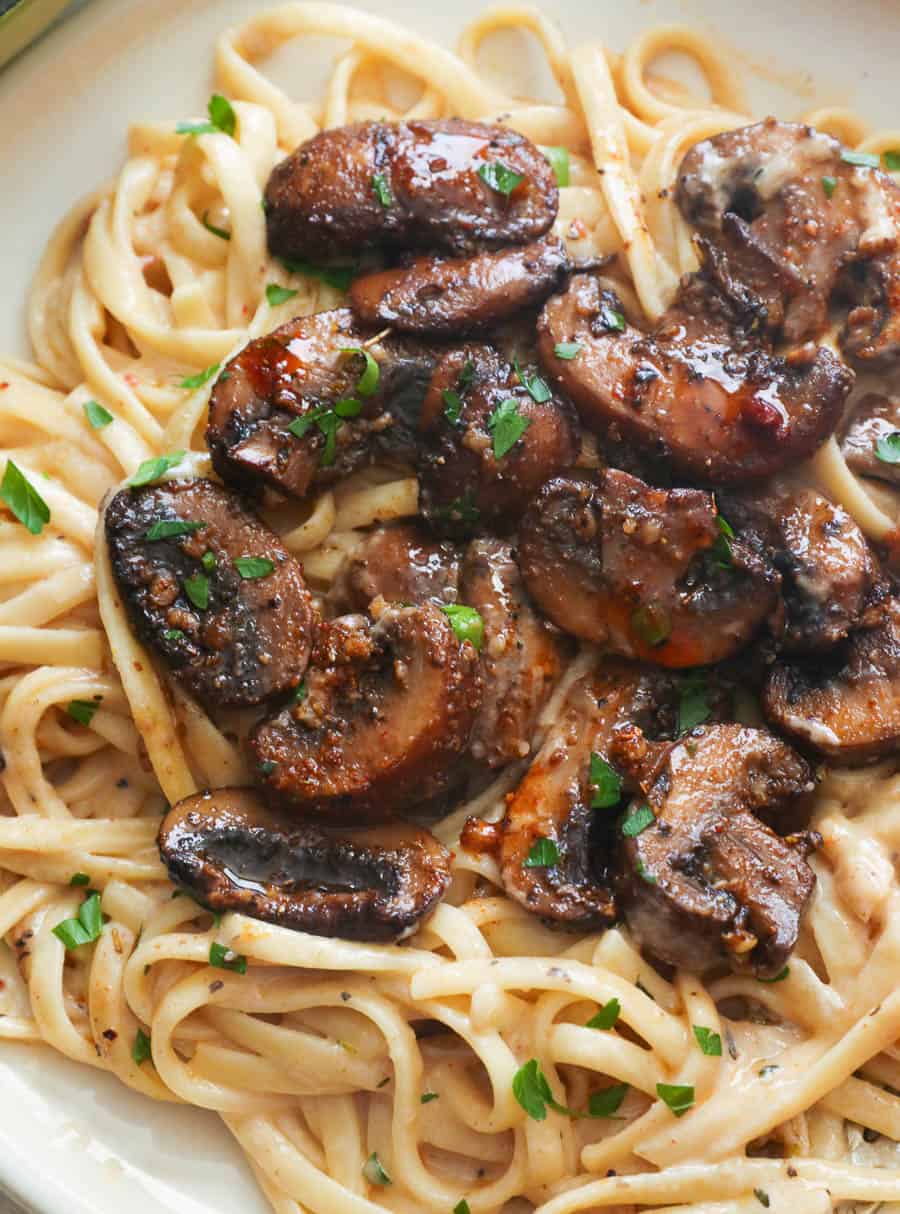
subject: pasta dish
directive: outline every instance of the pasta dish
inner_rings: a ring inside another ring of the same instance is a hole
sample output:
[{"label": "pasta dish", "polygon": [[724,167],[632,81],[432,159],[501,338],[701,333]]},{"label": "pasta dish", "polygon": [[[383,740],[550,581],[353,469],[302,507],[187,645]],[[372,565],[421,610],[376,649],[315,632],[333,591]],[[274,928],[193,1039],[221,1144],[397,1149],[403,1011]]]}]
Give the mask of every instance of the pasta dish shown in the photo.
[{"label": "pasta dish", "polygon": [[[451,51],[368,11],[306,1],[259,12],[218,38],[208,112],[131,125],[127,159],[112,181],[75,205],[49,239],[27,305],[33,362],[0,357],[0,753],[0,1038],[43,1044],[152,1098],[212,1110],[224,1119],[276,1214],[575,1212],[683,1207],[699,1212],[871,1210],[900,1199],[900,603],[897,528],[900,476],[900,130],[873,132],[848,109],[775,117],[749,113],[725,50],[684,26],[652,26],[621,53],[597,40],[571,47],[536,8],[488,8]],[[480,70],[481,44],[498,31],[524,31],[539,44],[560,95],[554,102],[509,95]],[[266,76],[266,60],[287,41],[325,35],[347,40],[320,99],[299,103]],[[663,56],[686,54],[705,84],[698,94],[666,75]]]}]

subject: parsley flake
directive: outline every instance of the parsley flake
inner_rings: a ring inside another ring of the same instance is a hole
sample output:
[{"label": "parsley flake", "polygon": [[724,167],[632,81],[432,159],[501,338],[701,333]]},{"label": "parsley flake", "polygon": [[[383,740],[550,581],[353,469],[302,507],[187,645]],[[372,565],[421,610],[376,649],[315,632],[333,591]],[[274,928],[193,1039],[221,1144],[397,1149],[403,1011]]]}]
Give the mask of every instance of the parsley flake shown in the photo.
[{"label": "parsley flake", "polygon": [[484,632],[484,624],[480,613],[475,609],[469,606],[454,604],[442,605],[441,609],[447,616],[457,638],[462,642],[469,641],[479,653],[483,644]]},{"label": "parsley flake", "polygon": [[838,183],[836,178],[832,176],[823,176],[821,182],[826,198],[830,200],[834,193]]},{"label": "parsley flake", "polygon": [[420,1104],[426,1104],[439,1098],[439,1093],[428,1091],[420,1095]]},{"label": "parsley flake", "polygon": [[552,393],[546,382],[536,373],[530,372],[521,367],[518,358],[514,357],[513,362],[514,369],[518,378],[529,394],[536,403],[544,403],[551,399]]},{"label": "parsley flake", "polygon": [[617,804],[621,797],[622,780],[613,767],[599,754],[592,752],[590,758],[589,783],[595,788],[591,802],[591,808],[608,808]]},{"label": "parsley flake", "polygon": [[209,603],[209,581],[205,574],[198,572],[184,580],[183,585],[185,593],[191,604],[199,610],[207,610]]},{"label": "parsley flake", "polygon": [[567,361],[572,360],[577,357],[583,347],[581,343],[577,342],[568,342],[566,343],[557,343],[554,347],[554,353],[556,357]]},{"label": "parsley flake", "polygon": [[708,720],[711,712],[707,697],[708,689],[706,677],[700,672],[684,678],[681,685],[678,709],[678,722],[677,729],[679,737]]},{"label": "parsley flake", "polygon": [[216,567],[216,558],[214,554],[211,550],[207,550],[203,555],[201,559],[201,563],[204,569],[208,574],[213,572]]},{"label": "parsley flake", "polygon": [[386,209],[392,205],[393,201],[393,197],[386,178],[383,174],[375,174],[371,179],[371,187],[382,207]]},{"label": "parsley flake", "polygon": [[201,219],[202,226],[213,235],[225,241],[231,241],[231,232],[213,225],[209,220],[208,216],[209,212],[205,211]]},{"label": "parsley flake", "polygon": [[275,283],[268,283],[265,289],[266,299],[270,307],[276,307],[281,305],[293,298],[298,294],[298,290],[287,288]]},{"label": "parsley flake", "polygon": [[94,716],[100,705],[100,701],[90,701],[75,699],[68,703],[66,710],[67,714],[80,724],[84,726],[89,726]]},{"label": "parsley flake", "polygon": [[880,164],[880,158],[877,154],[860,152],[852,150],[843,149],[841,153],[841,160],[845,163],[855,166],[860,167],[878,168]]},{"label": "parsley flake", "polygon": [[233,563],[241,578],[247,580],[253,580],[268,576],[274,569],[274,563],[272,559],[248,556],[243,556],[234,559]]},{"label": "parsley flake", "polygon": [[773,977],[769,978],[757,977],[759,982],[767,984],[773,984],[785,980],[789,974],[789,966],[785,965],[781,971]]},{"label": "parsley flake", "polygon": [[132,1049],[132,1059],[139,1066],[152,1058],[151,1040],[149,1036],[140,1028],[138,1027]]},{"label": "parsley flake", "polygon": [[709,1056],[722,1056],[722,1043],[720,1034],[706,1027],[698,1025],[692,1025],[693,1033],[703,1054]]},{"label": "parsley flake", "polygon": [[96,891],[89,894],[80,906],[77,917],[62,921],[53,928],[53,932],[62,942],[67,949],[74,949],[86,944],[95,942],[102,933],[103,917],[100,907],[100,894]]},{"label": "parsley flake", "polygon": [[541,151],[550,164],[554,172],[558,187],[563,188],[568,187],[570,183],[570,161],[568,149],[561,146],[541,146]]},{"label": "parsley flake", "polygon": [[754,1195],[763,1207],[768,1208],[770,1207],[770,1198],[767,1192],[760,1188],[753,1188]]},{"label": "parsley flake", "polygon": [[458,393],[452,390],[448,389],[442,391],[442,398],[445,406],[444,413],[447,419],[451,424],[455,424],[459,419],[463,404],[462,400]]},{"label": "parsley flake", "polygon": [[182,461],[186,453],[180,450],[143,461],[128,483],[131,487],[140,487],[154,482],[158,480]]},{"label": "parsley flake", "polygon": [[183,639],[185,635],[182,629],[165,629],[162,633],[163,639],[170,641],[177,641]]},{"label": "parsley flake", "polygon": [[519,412],[518,401],[508,397],[492,413],[487,421],[488,429],[493,433],[493,453],[496,460],[504,458],[512,448],[522,437],[531,424],[531,419],[522,416]]},{"label": "parsley flake", "polygon": [[196,390],[203,386],[218,373],[221,365],[217,363],[210,366],[195,375],[189,376],[181,380],[178,386],[183,389],[190,390]]},{"label": "parsley flake", "polygon": [[462,1199],[453,1207],[453,1214],[471,1214],[470,1207],[466,1199]]},{"label": "parsley flake", "polygon": [[217,942],[213,942],[210,947],[209,956],[209,964],[214,967],[223,969],[243,975],[247,973],[247,958],[234,952],[225,946]]},{"label": "parsley flake", "polygon": [[629,1084],[617,1084],[590,1094],[588,1108],[590,1118],[610,1118],[618,1111],[624,1100],[629,1088]]},{"label": "parsley flake", "polygon": [[900,463],[900,431],[895,431],[876,441],[876,456],[881,461],[890,464]]},{"label": "parsley flake", "polygon": [[95,400],[91,399],[83,404],[83,409],[88,422],[93,429],[98,430],[103,428],[115,421],[112,414]]},{"label": "parsley flake", "polygon": [[641,833],[655,821],[655,816],[649,805],[645,803],[629,811],[622,823],[621,828],[622,834],[627,837],[635,837]]},{"label": "parsley flake", "polygon": [[666,609],[659,604],[651,603],[638,608],[631,616],[631,627],[636,636],[648,646],[657,647],[665,643],[671,632],[671,624]]},{"label": "parsley flake", "polygon": [[387,1186],[392,1184],[392,1180],[384,1168],[376,1152],[373,1152],[368,1158],[363,1166],[362,1171],[365,1177],[370,1184],[381,1186]]},{"label": "parsley flake", "polygon": [[319,280],[339,291],[346,292],[357,273],[357,267],[321,266],[302,260],[279,259],[284,267],[289,273],[298,274]]},{"label": "parsley flake", "polygon": [[230,102],[220,94],[212,94],[207,106],[209,121],[197,123],[191,122],[179,122],[176,126],[176,133],[192,136],[203,134],[220,132],[233,137],[236,127],[236,114]]},{"label": "parsley flake", "polygon": [[894,149],[884,151],[883,156],[884,165],[887,171],[892,172],[900,171],[900,150]]},{"label": "parsley flake", "polygon": [[611,1030],[616,1023],[621,1011],[620,1001],[614,997],[604,1004],[592,1018],[587,1021],[585,1027],[601,1030]]},{"label": "parsley flake", "polygon": [[693,1085],[688,1085],[657,1083],[656,1088],[657,1095],[668,1107],[677,1118],[682,1116],[695,1104],[695,1090]]},{"label": "parsley flake", "polygon": [[522,866],[526,868],[535,868],[552,867],[559,862],[560,856],[557,844],[551,839],[539,836],[531,847]]},{"label": "parsley flake", "polygon": [[477,171],[479,176],[490,188],[508,198],[514,190],[518,188],[525,179],[524,175],[511,169],[501,161],[491,161],[480,166]]},{"label": "parsley flake", "polygon": [[380,379],[380,368],[378,363],[369,351],[361,347],[352,347],[350,348],[342,348],[340,352],[345,355],[362,356],[365,364],[363,371],[354,389],[357,394],[364,398],[371,397],[377,390]]},{"label": "parsley flake", "polygon": [[144,538],[148,541],[152,542],[189,535],[205,527],[206,523],[199,521],[189,521],[177,519],[162,519],[155,521],[146,532]]},{"label": "parsley flake", "polygon": [[10,458],[7,462],[0,488],[0,497],[16,517],[32,535],[39,535],[51,517],[49,507],[15,463]]},{"label": "parsley flake", "polygon": [[513,1076],[512,1088],[513,1094],[518,1103],[533,1120],[542,1121],[546,1119],[548,1106],[555,1111],[568,1115],[569,1110],[555,1101],[549,1084],[541,1069],[539,1062],[536,1058],[531,1058]]}]

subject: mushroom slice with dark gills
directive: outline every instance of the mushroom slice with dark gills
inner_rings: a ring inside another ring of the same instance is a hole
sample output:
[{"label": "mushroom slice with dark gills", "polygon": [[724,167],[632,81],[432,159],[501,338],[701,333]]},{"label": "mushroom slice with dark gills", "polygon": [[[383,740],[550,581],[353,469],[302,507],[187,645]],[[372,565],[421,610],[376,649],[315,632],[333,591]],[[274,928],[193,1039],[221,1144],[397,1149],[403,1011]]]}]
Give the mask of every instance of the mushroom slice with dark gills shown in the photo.
[{"label": "mushroom slice with dark gills", "polygon": [[268,809],[251,788],[225,788],[190,796],[174,806],[164,819],[159,832],[160,853],[172,881],[214,913],[235,911],[263,921],[318,935],[368,941],[390,941],[408,935],[435,906],[450,884],[450,854],[428,831],[408,823],[396,823],[370,828],[327,827]]},{"label": "mushroom slice with dark gills", "polygon": [[453,336],[463,332],[492,327],[525,309],[539,307],[549,295],[560,288],[570,268],[562,243],[548,239],[525,246],[477,253],[473,257],[447,260],[433,257],[418,258],[410,264],[357,278],[350,289],[349,303],[361,323],[377,327],[388,325],[399,332]]},{"label": "mushroom slice with dark gills", "polygon": [[436,368],[422,411],[422,434],[418,465],[423,513],[434,528],[453,534],[468,533],[478,524],[506,532],[515,526],[533,493],[550,477],[574,462],[580,446],[580,429],[575,412],[565,399],[553,394],[536,372],[523,370],[521,375],[490,346],[468,345],[448,353]]},{"label": "mushroom slice with dark gills", "polygon": [[[508,895],[548,922],[589,931],[613,923],[619,913],[614,887],[615,861],[615,820],[622,793],[619,776],[606,762],[618,729],[638,723],[653,736],[669,733],[674,725],[677,680],[664,672],[612,660],[574,684],[529,770],[509,800],[500,838],[499,861],[504,889]],[[478,836],[478,819],[470,819],[461,843]]]},{"label": "mushroom slice with dark gills", "polygon": [[389,602],[414,604],[430,601],[443,605],[457,602],[461,551],[453,543],[436,539],[415,523],[405,521],[379,527],[365,536],[343,565],[329,594],[329,605],[336,613],[365,611],[376,597]]},{"label": "mushroom slice with dark gills", "polygon": [[561,476],[547,483],[529,508],[519,532],[518,558],[525,583],[534,601],[561,629],[616,653],[672,667],[707,665],[721,661],[748,644],[777,604],[779,577],[763,558],[733,537],[718,512],[712,495],[697,489],[658,490],[625,472],[609,469],[596,482]]},{"label": "mushroom slice with dark gills", "polygon": [[812,489],[766,491],[757,495],[728,493],[719,496],[719,505],[740,539],[758,550],[781,574],[781,592],[785,607],[785,627],[778,639],[779,648],[792,653],[816,652],[835,645],[877,608],[886,593],[886,585],[864,535],[847,512]]},{"label": "mushroom slice with dark gills", "polygon": [[554,172],[544,155],[527,139],[508,128],[450,118],[436,121],[368,122],[325,130],[301,145],[273,169],[264,194],[269,249],[274,255],[318,262],[378,247],[393,249],[425,248],[463,255],[488,247],[530,243],[547,232],[557,215],[558,193]]},{"label": "mushroom slice with dark gills", "polygon": [[687,738],[667,747],[657,747],[637,777],[646,786],[642,794],[632,800],[621,822],[623,868],[618,887],[626,923],[640,945],[660,960],[698,972],[725,960],[735,969],[749,968],[763,978],[779,974],[796,942],[801,916],[810,899],[816,879],[805,858],[819,840],[807,831],[783,838],[756,815],[775,823],[814,788],[810,768],[792,748],[765,731],[734,725],[715,725],[697,728]]},{"label": "mushroom slice with dark gills", "polygon": [[479,612],[483,625],[481,657],[485,678],[484,700],[472,733],[470,752],[473,758],[494,769],[528,756],[538,717],[571,654],[569,640],[536,612],[526,592],[511,545],[497,538],[473,539],[466,551],[460,586],[460,601]]},{"label": "mushroom slice with dark gills", "polygon": [[742,328],[727,301],[699,278],[690,282],[650,335],[628,324],[619,299],[594,276],[576,275],[565,293],[549,299],[538,323],[538,354],[551,383],[573,400],[585,425],[614,442],[636,445],[647,458],[659,460],[680,476],[707,484],[735,484],[762,479],[811,455],[836,427],[854,376],[829,350],[804,347],[778,358],[760,343],[759,335]]},{"label": "mushroom slice with dark gills", "polygon": [[236,494],[208,480],[170,480],[156,485],[123,489],[110,500],[104,512],[104,524],[114,580],[130,620],[139,638],[161,657],[178,680],[207,707],[254,705],[297,686],[306,669],[317,620],[300,566],[271,531]]},{"label": "mushroom slice with dark gills", "polygon": [[704,140],[689,150],[680,167],[676,197],[682,213],[709,241],[711,267],[722,289],[760,323],[792,343],[819,336],[827,326],[829,302],[839,297],[851,308],[842,340],[846,352],[864,361],[896,354],[900,340],[900,190],[889,175],[847,153],[834,138],[806,126],[769,120]]},{"label": "mushroom slice with dark gills", "polygon": [[482,698],[482,679],[477,651],[471,642],[459,640],[446,612],[430,602],[416,606],[383,606],[374,625],[361,616],[344,616],[322,626],[300,699],[255,726],[247,744],[257,775],[270,801],[332,821],[385,820],[441,794],[455,781]]},{"label": "mushroom slice with dark gills", "polygon": [[764,689],[763,708],[769,722],[801,747],[841,765],[859,765],[900,750],[900,599],[888,599],[877,626],[856,630],[830,653],[812,660],[785,661],[774,665]]},{"label": "mushroom slice with dark gills", "polygon": [[841,450],[848,467],[856,474],[885,481],[896,487],[900,486],[900,397],[869,393],[864,396],[853,411],[841,441]]},{"label": "mushroom slice with dark gills", "polygon": [[301,498],[314,486],[332,483],[373,460],[412,462],[416,448],[415,434],[419,413],[438,354],[420,343],[361,331],[347,308],[296,318],[272,333],[252,341],[230,361],[214,385],[210,400],[206,437],[215,470],[227,482],[254,493],[268,490]]}]

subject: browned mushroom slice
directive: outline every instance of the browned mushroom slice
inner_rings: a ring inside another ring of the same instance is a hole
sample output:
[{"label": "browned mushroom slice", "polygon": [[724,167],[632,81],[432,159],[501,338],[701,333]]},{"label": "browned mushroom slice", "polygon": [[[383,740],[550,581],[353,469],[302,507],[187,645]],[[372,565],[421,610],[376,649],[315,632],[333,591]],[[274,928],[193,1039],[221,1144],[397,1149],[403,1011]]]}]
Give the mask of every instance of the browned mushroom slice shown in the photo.
[{"label": "browned mushroom slice", "polygon": [[585,425],[612,440],[635,443],[647,456],[666,460],[677,474],[709,484],[732,484],[762,479],[811,455],[836,427],[854,376],[829,350],[802,347],[789,360],[774,356],[761,347],[758,336],[742,333],[723,300],[699,279],[690,285],[649,337],[627,323],[619,300],[594,277],[577,275],[566,292],[548,300],[537,326],[540,361],[553,382],[574,401]]},{"label": "browned mushroom slice", "polygon": [[438,355],[427,347],[408,340],[384,337],[377,341],[356,327],[349,309],[340,309],[295,319],[269,335],[253,340],[230,361],[216,382],[211,395],[206,437],[215,469],[224,480],[257,493],[265,487],[295,497],[303,497],[313,485],[332,483],[365,463],[380,459],[411,462],[415,453],[415,432],[421,406]]},{"label": "browned mushroom slice", "polygon": [[460,551],[452,542],[436,540],[415,523],[401,522],[377,528],[363,539],[344,564],[329,594],[329,604],[336,614],[347,612],[365,612],[374,599],[380,598],[389,603],[415,604],[433,600],[440,605],[455,603],[458,597]]},{"label": "browned mushroom slice", "polygon": [[854,410],[842,440],[841,449],[848,466],[857,474],[886,481],[895,486],[900,486],[900,397],[869,393],[863,397]]},{"label": "browned mushroom slice", "polygon": [[536,613],[525,590],[511,546],[499,539],[472,540],[466,551],[460,587],[460,600],[478,611],[483,622],[482,662],[485,675],[485,697],[471,737],[470,754],[493,769],[528,756],[538,716],[560,675],[570,652],[566,639]]},{"label": "browned mushroom slice", "polygon": [[184,686],[208,707],[253,705],[298,685],[306,669],[316,620],[300,566],[270,530],[235,494],[208,480],[172,481],[118,492],[110,501],[103,516],[114,578],[130,619],[140,639],[161,656]]},{"label": "browned mushroom slice", "polygon": [[323,626],[305,683],[306,697],[256,726],[247,741],[260,780],[274,801],[307,813],[321,815],[331,820],[382,820],[442,793],[456,778],[483,695],[478,655],[472,643],[459,641],[446,613],[433,603],[410,607],[386,607],[373,627],[361,617],[346,616]]},{"label": "browned mushroom slice", "polygon": [[736,969],[749,967],[761,976],[775,976],[782,968],[796,942],[800,919],[812,893],[816,878],[804,859],[816,839],[807,833],[783,839],[754,815],[765,814],[771,822],[813,788],[810,769],[796,751],[766,732],[735,725],[716,725],[694,729],[690,738],[669,748],[655,766],[647,794],[632,801],[621,823],[624,865],[620,888],[626,923],[641,946],[658,959],[699,972],[725,959]]},{"label": "browned mushroom slice", "polygon": [[529,593],[551,620],[564,630],[627,657],[639,657],[668,667],[683,667],[717,663],[750,641],[777,602],[778,577],[762,558],[724,531],[712,495],[696,489],[656,490],[628,473],[609,469],[598,483],[561,476],[546,484],[527,512],[519,532],[519,562]]},{"label": "browned mushroom slice", "polygon": [[448,353],[437,366],[422,411],[423,434],[418,463],[422,510],[432,526],[452,534],[467,533],[477,522],[503,531],[514,527],[532,495],[546,480],[575,460],[579,447],[578,419],[568,402],[553,394],[537,373],[523,370],[521,376],[490,346],[468,345]]},{"label": "browned mushroom slice", "polygon": [[893,598],[886,603],[881,621],[877,626],[856,631],[832,653],[807,662],[801,661],[778,663],[771,672],[764,691],[763,706],[768,722],[807,749],[842,765],[858,765],[897,751],[900,746],[900,600]]},{"label": "browned mushroom slice", "polygon": [[461,255],[485,247],[528,243],[546,233],[557,215],[558,193],[554,173],[546,158],[527,139],[508,128],[446,118],[438,121],[372,122],[325,130],[306,142],[274,168],[264,194],[269,247],[273,255],[322,261],[374,247],[439,249]]},{"label": "browned mushroom slice", "polygon": [[828,325],[828,303],[839,294],[851,307],[842,341],[847,352],[863,360],[895,355],[900,345],[900,191],[889,175],[846,154],[836,140],[807,126],[770,120],[714,136],[690,148],[681,166],[676,197],[683,214],[708,237],[713,271],[721,287],[759,322],[794,343],[821,334]]},{"label": "browned mushroom slice", "polygon": [[324,827],[267,809],[253,789],[225,788],[190,796],[171,808],[159,831],[159,850],[171,880],[216,914],[232,910],[266,922],[317,935],[367,941],[388,941],[408,935],[435,906],[450,883],[450,854],[427,830],[403,822],[366,829],[344,829]]},{"label": "browned mushroom slice", "polygon": [[528,307],[537,307],[561,285],[570,265],[560,242],[554,239],[492,252],[481,252],[470,258],[445,260],[431,257],[417,259],[408,266],[383,271],[358,278],[351,287],[349,303],[362,324],[377,326],[390,325],[398,331],[417,334],[457,335],[462,332],[494,326]]},{"label": "browned mushroom slice", "polygon": [[884,583],[864,535],[848,513],[811,489],[756,494],[721,494],[719,505],[741,539],[758,548],[781,574],[786,617],[784,633],[779,638],[781,649],[798,654],[828,648],[842,640],[885,595]]}]

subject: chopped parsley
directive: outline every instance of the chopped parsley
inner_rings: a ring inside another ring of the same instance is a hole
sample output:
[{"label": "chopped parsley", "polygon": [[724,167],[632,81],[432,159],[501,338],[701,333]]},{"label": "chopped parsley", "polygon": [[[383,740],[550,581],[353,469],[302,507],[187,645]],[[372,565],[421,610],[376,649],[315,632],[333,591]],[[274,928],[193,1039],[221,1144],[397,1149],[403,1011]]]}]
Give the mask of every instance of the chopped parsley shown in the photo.
[{"label": "chopped parsley", "polygon": [[209,956],[209,964],[214,967],[223,969],[243,975],[247,973],[247,958],[234,952],[217,942],[213,942],[210,947]]},{"label": "chopped parsley", "polygon": [[248,556],[243,556],[234,559],[233,563],[241,578],[247,580],[254,580],[268,576],[274,569],[274,563],[272,559]]},{"label": "chopped parsley", "polygon": [[152,1056],[151,1041],[150,1037],[140,1028],[138,1027],[132,1049],[132,1058],[139,1067],[146,1061],[150,1060]]},{"label": "chopped parsley", "polygon": [[631,616],[631,627],[636,636],[648,646],[656,647],[665,643],[671,632],[671,624],[666,610],[660,604],[650,603],[637,609]]},{"label": "chopped parsley", "polygon": [[609,1118],[616,1114],[621,1106],[628,1091],[629,1085],[624,1083],[611,1086],[592,1093],[589,1098],[588,1115],[593,1118]]},{"label": "chopped parsley", "polygon": [[537,868],[552,867],[559,862],[560,856],[557,844],[549,838],[539,837],[531,847],[522,866],[526,868]]},{"label": "chopped parsley", "polygon": [[630,810],[622,822],[621,829],[622,834],[627,837],[636,837],[651,825],[655,820],[655,816],[649,805],[645,803]]},{"label": "chopped parsley", "polygon": [[880,164],[880,157],[874,153],[866,153],[847,149],[843,149],[841,153],[841,160],[845,163],[855,166],[860,167],[878,168]]},{"label": "chopped parsley", "polygon": [[567,361],[572,360],[577,357],[583,347],[581,343],[575,342],[567,342],[565,343],[557,343],[554,347],[554,353],[556,357]]},{"label": "chopped parsley", "polygon": [[772,978],[767,978],[759,977],[757,980],[762,983],[771,984],[785,980],[789,974],[789,966],[785,965],[781,971]]},{"label": "chopped parsley", "polygon": [[319,280],[339,291],[346,292],[357,273],[357,267],[321,266],[302,260],[280,259],[281,263],[289,273],[298,274]]},{"label": "chopped parsley", "polygon": [[467,492],[464,496],[454,499],[445,506],[437,508],[434,512],[436,518],[450,522],[456,522],[466,524],[473,524],[479,521],[480,511],[475,502],[471,492]]},{"label": "chopped parsley", "polygon": [[678,722],[677,727],[679,737],[708,720],[711,710],[708,701],[708,688],[706,676],[702,673],[697,672],[687,676],[682,680],[678,708]]},{"label": "chopped parsley", "polygon": [[139,487],[152,483],[160,478],[182,461],[186,451],[180,450],[171,453],[155,457],[142,462],[128,483],[132,487]]},{"label": "chopped parsley", "polygon": [[768,1208],[770,1207],[770,1198],[767,1192],[761,1188],[753,1188],[754,1195],[763,1207]]},{"label": "chopped parsley", "polygon": [[287,288],[275,283],[269,283],[265,289],[266,298],[270,307],[276,307],[281,305],[293,298],[298,294],[298,290]]},{"label": "chopped parsley", "polygon": [[308,691],[305,680],[302,680],[295,690],[294,697],[295,703],[302,703],[307,699]]},{"label": "chopped parsley", "polygon": [[371,187],[382,207],[386,209],[392,205],[393,199],[386,177],[382,174],[375,174],[371,179]]},{"label": "chopped parsley", "polygon": [[821,182],[826,198],[831,199],[834,193],[838,183],[836,178],[832,176],[823,176]]},{"label": "chopped parsley", "polygon": [[551,399],[551,391],[547,384],[538,374],[529,372],[521,367],[518,358],[514,357],[513,362],[514,369],[521,383],[536,403],[544,403]]},{"label": "chopped parsley", "polygon": [[69,885],[75,887],[90,885],[90,878],[88,874],[81,872],[77,872],[70,878]]},{"label": "chopped parsley", "polygon": [[533,1120],[542,1121],[546,1119],[548,1107],[567,1116],[571,1113],[568,1109],[554,1100],[549,1084],[541,1069],[539,1062],[536,1058],[532,1058],[517,1071],[513,1078],[512,1086],[513,1094],[518,1103]]},{"label": "chopped parsley", "polygon": [[201,563],[204,569],[208,573],[212,573],[216,568],[216,559],[215,555],[211,550],[207,550],[203,555],[201,559]]},{"label": "chopped parsley", "polygon": [[188,390],[196,390],[203,386],[217,374],[221,365],[217,363],[210,366],[198,373],[194,375],[186,377],[180,381],[179,387]]},{"label": "chopped parsley", "polygon": [[80,906],[77,917],[62,921],[53,928],[53,933],[60,939],[67,949],[74,949],[86,944],[95,942],[102,933],[103,917],[100,905],[100,894],[95,891],[90,893]]},{"label": "chopped parsley", "polygon": [[66,710],[67,714],[80,724],[84,726],[89,726],[94,716],[100,705],[100,700],[90,701],[75,699],[68,703]]},{"label": "chopped parsley", "polygon": [[163,640],[172,641],[177,641],[183,639],[185,635],[182,629],[166,629],[162,633]]},{"label": "chopped parsley", "polygon": [[626,324],[625,316],[621,312],[604,302],[601,306],[598,318],[605,330],[621,332],[625,330]]},{"label": "chopped parsley", "polygon": [[189,521],[177,519],[162,519],[155,521],[146,532],[144,538],[148,541],[152,542],[189,535],[205,527],[206,523],[199,521]]},{"label": "chopped parsley", "polygon": [[706,1027],[698,1025],[692,1025],[693,1033],[703,1054],[709,1056],[722,1056],[722,1043],[720,1034]]},{"label": "chopped parsley", "polygon": [[46,503],[15,463],[10,458],[7,462],[0,488],[0,497],[19,521],[34,535],[39,535],[50,520],[50,510]]},{"label": "chopped parsley", "polygon": [[454,1206],[452,1214],[471,1214],[470,1207],[466,1199],[462,1199]]},{"label": "chopped parsley", "polygon": [[656,1089],[657,1095],[668,1107],[677,1118],[682,1116],[695,1104],[695,1090],[693,1085],[656,1083]]},{"label": "chopped parsley", "polygon": [[431,1091],[427,1091],[420,1096],[420,1104],[426,1104],[439,1098],[439,1093]]},{"label": "chopped parsley", "polygon": [[564,188],[570,185],[570,161],[568,149],[560,146],[543,146],[539,148],[552,167],[559,188]]},{"label": "chopped parsley", "polygon": [[362,1171],[367,1181],[371,1184],[381,1186],[387,1186],[392,1184],[392,1180],[384,1168],[376,1152],[373,1152],[368,1158],[363,1166]]},{"label": "chopped parsley", "polygon": [[222,133],[233,137],[236,127],[236,114],[230,102],[220,94],[212,94],[207,106],[208,121],[199,123],[189,122],[179,122],[176,127],[176,133],[193,136],[209,133]]},{"label": "chopped parsley", "polygon": [[444,413],[447,419],[451,424],[455,424],[459,419],[463,404],[462,399],[456,391],[447,389],[442,391],[442,397],[444,404]]},{"label": "chopped parsley", "polygon": [[88,422],[93,429],[98,430],[103,428],[115,421],[112,414],[95,400],[91,399],[83,404],[83,409]]},{"label": "chopped parsley", "polygon": [[601,1030],[611,1030],[616,1023],[621,1011],[620,1001],[616,998],[612,998],[603,1005],[593,1017],[587,1021],[585,1027]]},{"label": "chopped parsley", "polygon": [[617,804],[621,797],[622,780],[613,767],[599,754],[592,752],[590,758],[589,783],[593,786],[594,790],[591,802],[591,808],[608,808]]},{"label": "chopped parsley", "polygon": [[531,419],[522,416],[519,412],[518,401],[508,397],[490,415],[487,425],[493,436],[493,453],[496,460],[504,458],[512,448],[521,438],[531,424]]},{"label": "chopped parsley", "polygon": [[371,397],[377,391],[380,380],[380,368],[378,363],[369,351],[361,347],[341,348],[341,354],[354,356],[358,355],[363,357],[365,365],[362,373],[354,389],[357,394],[364,398]]},{"label": "chopped parsley", "polygon": [[876,441],[876,456],[881,461],[890,464],[900,463],[900,431],[895,431]]},{"label": "chopped parsley", "polygon": [[524,180],[524,175],[511,169],[501,161],[491,161],[480,166],[477,171],[480,178],[493,190],[508,198],[514,190],[518,188]]},{"label": "chopped parsley", "polygon": [[205,574],[199,572],[183,580],[183,585],[185,593],[191,604],[199,610],[207,610],[209,603],[209,580]]},{"label": "chopped parsley", "polygon": [[481,651],[484,635],[484,624],[480,613],[475,609],[469,606],[454,604],[448,604],[441,607],[446,615],[457,638],[462,642],[469,641],[477,651]]},{"label": "chopped parsley", "polygon": [[225,241],[231,241],[231,236],[230,231],[217,227],[210,222],[208,217],[209,211],[204,211],[201,221],[202,226],[213,235]]},{"label": "chopped parsley", "polygon": [[900,171],[900,150],[894,149],[884,151],[883,156],[884,165],[887,171],[894,172]]}]

